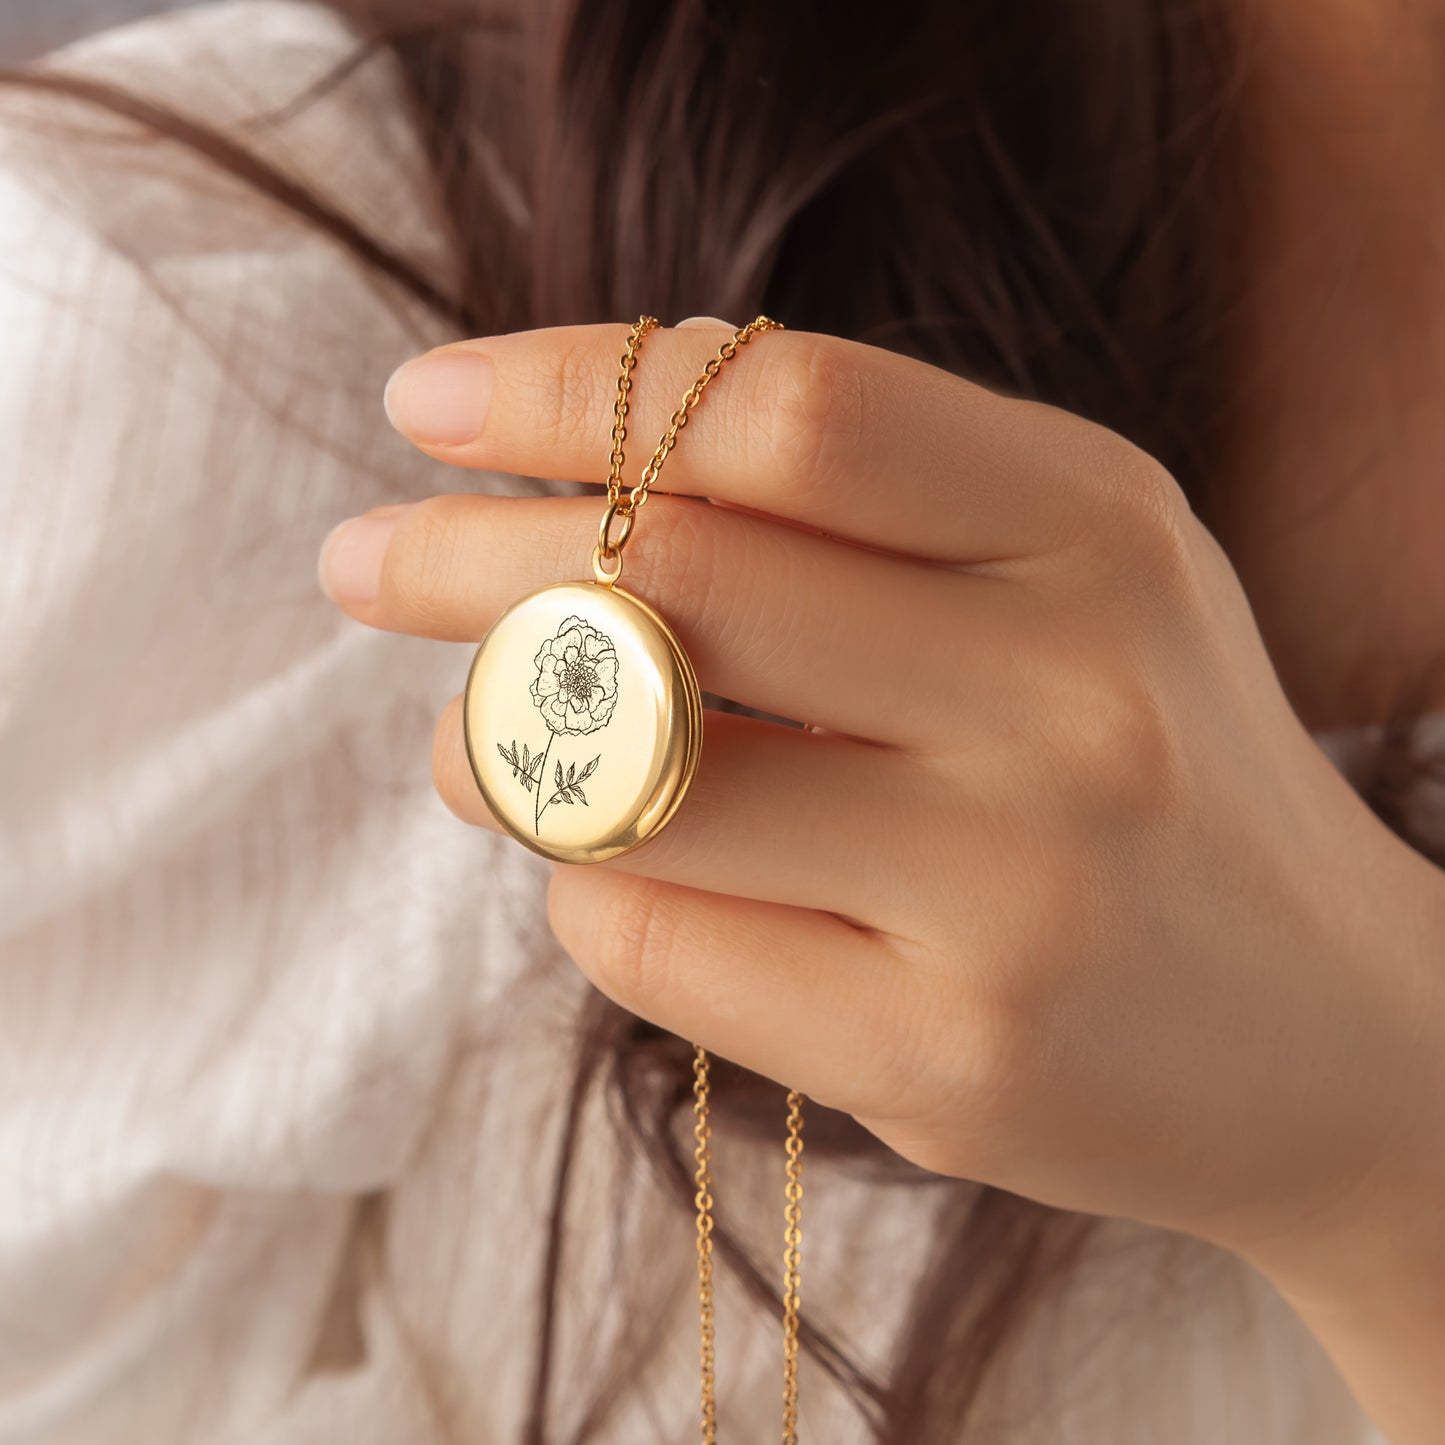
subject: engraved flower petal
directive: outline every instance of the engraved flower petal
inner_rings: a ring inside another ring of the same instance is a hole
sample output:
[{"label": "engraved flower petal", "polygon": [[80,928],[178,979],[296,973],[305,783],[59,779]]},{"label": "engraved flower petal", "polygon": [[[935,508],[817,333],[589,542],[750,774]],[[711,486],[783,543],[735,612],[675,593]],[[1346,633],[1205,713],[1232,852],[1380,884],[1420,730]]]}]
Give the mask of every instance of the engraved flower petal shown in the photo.
[{"label": "engraved flower petal", "polygon": [[555,636],[544,641],[533,659],[537,671],[529,690],[551,732],[578,735],[596,731],[609,722],[616,704],[618,660],[612,639],[574,613],[564,621]]}]

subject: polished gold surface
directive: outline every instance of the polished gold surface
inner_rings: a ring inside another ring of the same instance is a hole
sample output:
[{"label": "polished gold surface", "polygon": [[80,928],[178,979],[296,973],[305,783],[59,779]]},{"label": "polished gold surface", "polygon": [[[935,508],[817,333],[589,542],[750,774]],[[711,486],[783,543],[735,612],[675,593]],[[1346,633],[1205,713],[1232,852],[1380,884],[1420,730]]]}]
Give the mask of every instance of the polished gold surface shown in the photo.
[{"label": "polished gold surface", "polygon": [[520,599],[498,618],[476,651],[464,694],[464,728],[468,757],[480,791],[497,820],[522,843],[548,858],[575,863],[597,862],[624,853],[659,831],[673,816],[694,776],[701,748],[703,719],[700,690],[690,662],[665,620],[645,602],[620,588],[588,580],[551,584]]}]

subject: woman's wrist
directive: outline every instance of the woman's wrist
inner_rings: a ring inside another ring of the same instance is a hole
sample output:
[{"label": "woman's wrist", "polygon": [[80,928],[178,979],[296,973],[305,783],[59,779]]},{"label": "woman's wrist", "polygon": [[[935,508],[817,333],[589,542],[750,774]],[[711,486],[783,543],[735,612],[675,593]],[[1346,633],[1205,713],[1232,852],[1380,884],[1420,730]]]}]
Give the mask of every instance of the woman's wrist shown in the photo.
[{"label": "woman's wrist", "polygon": [[1431,1210],[1403,1210],[1371,1220],[1362,1215],[1356,1228],[1329,1241],[1328,1253],[1300,1274],[1271,1274],[1272,1282],[1326,1351],[1362,1408],[1393,1445],[1438,1445],[1445,1408],[1445,1372],[1439,1363],[1445,1356],[1445,1209],[1437,1203]]},{"label": "woman's wrist", "polygon": [[1445,874],[1390,837],[1388,860],[1368,897],[1370,928],[1338,944],[1355,949],[1386,986],[1404,988],[1413,1008],[1417,1045],[1405,1058],[1361,1061],[1361,1073],[1375,1090],[1382,1072],[1392,1076],[1378,1094],[1389,1103],[1380,1116],[1378,1149],[1370,1166],[1292,1230],[1233,1247],[1271,1282],[1321,1342],[1370,1416],[1399,1445],[1438,1440],[1445,1406],[1445,1274]]}]

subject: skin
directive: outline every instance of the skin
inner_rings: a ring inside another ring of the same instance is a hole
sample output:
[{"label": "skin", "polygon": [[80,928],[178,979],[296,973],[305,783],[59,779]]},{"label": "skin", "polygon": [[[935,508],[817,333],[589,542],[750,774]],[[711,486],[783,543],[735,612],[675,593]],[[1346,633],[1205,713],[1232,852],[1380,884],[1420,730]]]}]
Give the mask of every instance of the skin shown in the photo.
[{"label": "skin", "polygon": [[1445,530],[1445,408],[1439,399],[1445,362],[1445,179],[1438,161],[1445,143],[1445,5],[1438,0],[1235,0],[1254,72],[1245,97],[1248,140],[1239,150],[1251,229],[1240,342],[1230,372],[1236,379],[1234,440],[1216,483],[1225,503],[1209,521],[1236,566],[1291,702],[1312,728],[1384,717],[1398,689],[1427,680],[1427,697],[1445,704],[1445,670],[1430,678],[1445,646],[1445,570],[1438,565],[1438,540]]},{"label": "skin", "polygon": [[[1439,357],[1445,325],[1398,270],[1429,247],[1364,224],[1356,246],[1322,246],[1314,223],[1325,179],[1422,219],[1441,195],[1424,141],[1441,99],[1422,76],[1386,108],[1387,56],[1422,12],[1327,5],[1289,37],[1260,11],[1256,162],[1275,183],[1255,231],[1256,299],[1240,352],[1241,415],[1215,540],[1159,465],[1117,436],[1055,409],[1002,397],[921,363],[834,338],[785,330],[755,338],[708,388],[627,546],[623,582],[672,620],[707,690],[820,727],[814,735],[748,716],[710,712],[697,780],[670,825],[635,851],[600,865],[552,865],[548,919],[579,967],[604,992],[639,1015],[858,1118],[892,1148],[928,1169],[995,1184],[1061,1207],[1132,1217],[1232,1248],[1268,1276],[1307,1321],[1394,1445],[1436,1442],[1445,1409],[1445,1150],[1445,876],[1377,821],[1308,735],[1308,727],[1378,716],[1392,685],[1445,642],[1445,575],[1417,538],[1441,535],[1445,424],[1410,391],[1384,386],[1401,359]],[[455,495],[370,511],[326,539],[320,576],[334,602],[367,626],[472,642],[523,592],[589,574],[598,499]],[[624,321],[468,340],[409,363],[387,391],[392,421],[429,454],[464,466],[591,481],[607,455]],[[705,318],[644,340],[629,415],[631,471],[729,325]],[[461,818],[496,830],[464,758],[458,696],[438,721],[433,762],[439,793]],[[1387,122],[1403,135],[1398,169],[1373,163],[1360,127]],[[1326,26],[1352,18],[1372,61]],[[1316,70],[1313,91],[1287,79],[1304,55]]]}]

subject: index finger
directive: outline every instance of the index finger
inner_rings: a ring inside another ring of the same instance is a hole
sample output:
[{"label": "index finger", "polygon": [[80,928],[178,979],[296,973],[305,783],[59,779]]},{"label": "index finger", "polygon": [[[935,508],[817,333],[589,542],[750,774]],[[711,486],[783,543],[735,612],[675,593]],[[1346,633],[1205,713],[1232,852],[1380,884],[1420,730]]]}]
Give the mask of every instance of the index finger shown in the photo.
[{"label": "index finger", "polygon": [[[667,458],[655,489],[727,500],[863,544],[934,560],[963,564],[1039,554],[1074,539],[1096,514],[1102,487],[1118,485],[1112,460],[1101,478],[1091,466],[1116,443],[1121,457],[1129,443],[1077,417],[1041,403],[1006,397],[913,358],[821,333],[778,330],[757,333],[711,381],[692,411],[683,440]],[[387,410],[395,426],[429,455],[458,465],[560,480],[606,482],[620,366],[629,327],[601,324],[536,329],[449,344],[404,364],[387,387]],[[634,486],[686,391],[731,331],[697,323],[649,332],[639,347],[628,400],[625,485]]]}]

